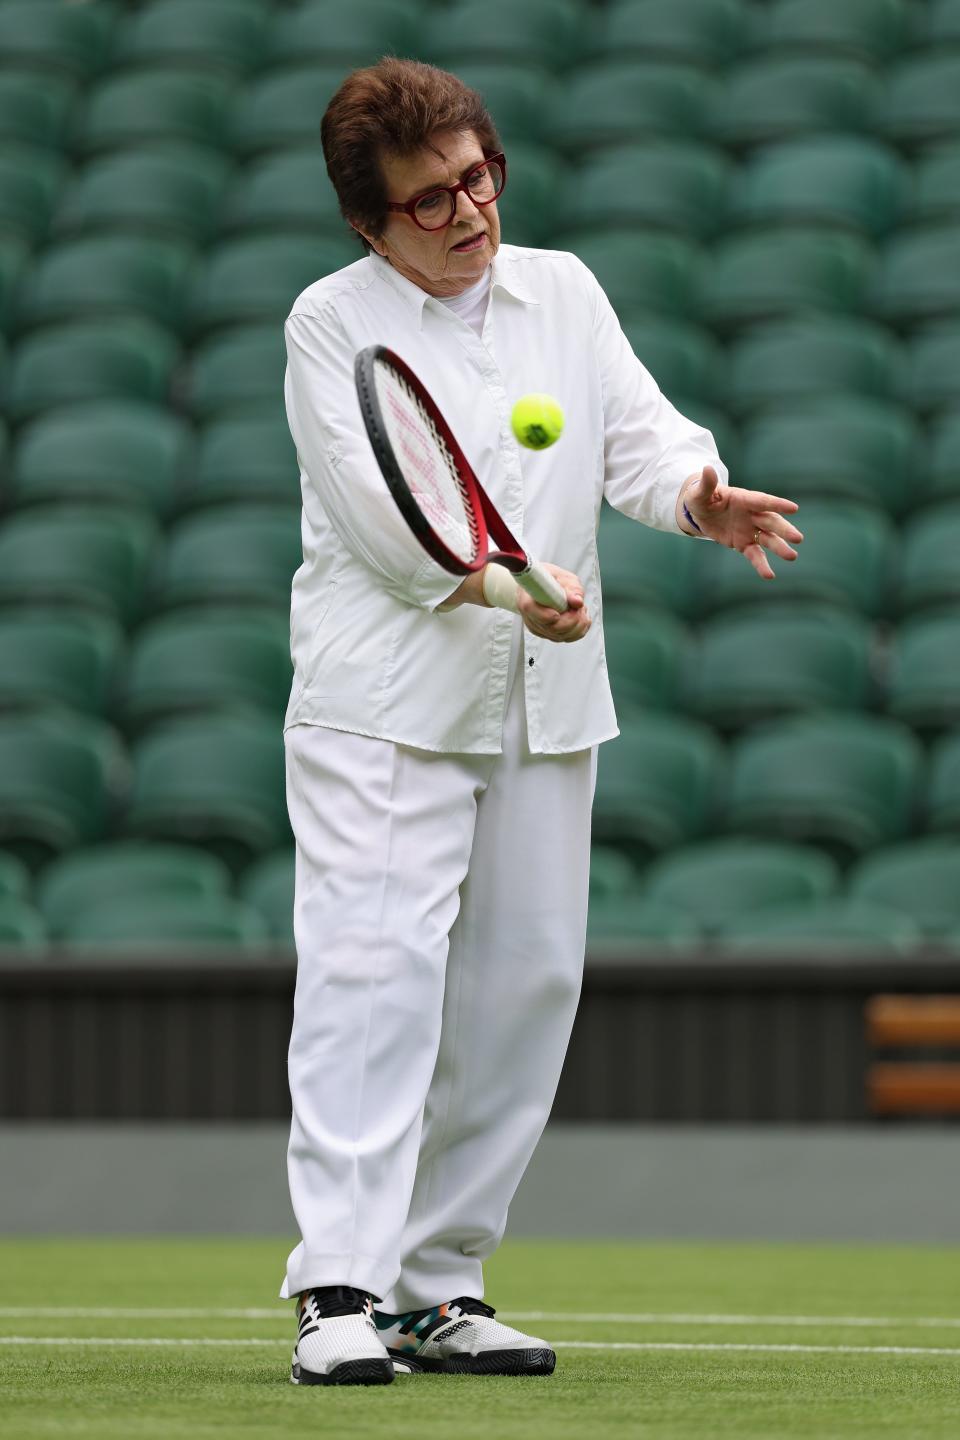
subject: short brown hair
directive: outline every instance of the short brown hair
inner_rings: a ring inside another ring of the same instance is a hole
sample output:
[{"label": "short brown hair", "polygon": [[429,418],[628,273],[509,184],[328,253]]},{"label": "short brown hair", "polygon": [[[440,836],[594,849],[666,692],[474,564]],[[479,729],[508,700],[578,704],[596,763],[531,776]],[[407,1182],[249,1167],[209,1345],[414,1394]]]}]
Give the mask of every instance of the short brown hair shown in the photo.
[{"label": "short brown hair", "polygon": [[502,149],[497,130],[481,96],[451,73],[421,62],[387,56],[372,66],[355,70],[345,79],[328,104],[321,126],[321,138],[328,174],[337,194],[341,211],[347,222],[379,238],[387,221],[387,193],[379,162],[380,150],[404,156],[429,147],[430,137],[438,131],[474,132],[486,156]]}]

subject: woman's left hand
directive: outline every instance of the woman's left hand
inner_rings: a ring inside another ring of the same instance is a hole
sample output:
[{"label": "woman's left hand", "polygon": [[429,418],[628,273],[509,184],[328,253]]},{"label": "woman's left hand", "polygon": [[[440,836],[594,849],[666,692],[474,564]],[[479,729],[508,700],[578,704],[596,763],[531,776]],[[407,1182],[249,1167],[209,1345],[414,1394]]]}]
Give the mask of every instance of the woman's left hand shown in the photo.
[{"label": "woman's left hand", "polygon": [[687,482],[679,505],[685,504],[705,537],[743,554],[762,579],[774,579],[774,574],[765,550],[787,561],[795,561],[799,555],[792,545],[802,543],[803,535],[786,517],[799,509],[796,502],[769,494],[720,484],[717,472],[710,466],[705,466],[700,475]]}]

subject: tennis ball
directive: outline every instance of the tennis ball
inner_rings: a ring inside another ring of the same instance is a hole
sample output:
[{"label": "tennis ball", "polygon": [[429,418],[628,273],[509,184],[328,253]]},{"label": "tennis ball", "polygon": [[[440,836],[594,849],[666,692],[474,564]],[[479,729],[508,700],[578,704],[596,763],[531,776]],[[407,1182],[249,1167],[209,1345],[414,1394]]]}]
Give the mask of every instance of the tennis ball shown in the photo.
[{"label": "tennis ball", "polygon": [[537,450],[549,447],[560,437],[564,424],[564,414],[561,406],[551,395],[539,393],[531,393],[520,398],[514,405],[511,416],[511,426],[516,439],[526,448]]}]

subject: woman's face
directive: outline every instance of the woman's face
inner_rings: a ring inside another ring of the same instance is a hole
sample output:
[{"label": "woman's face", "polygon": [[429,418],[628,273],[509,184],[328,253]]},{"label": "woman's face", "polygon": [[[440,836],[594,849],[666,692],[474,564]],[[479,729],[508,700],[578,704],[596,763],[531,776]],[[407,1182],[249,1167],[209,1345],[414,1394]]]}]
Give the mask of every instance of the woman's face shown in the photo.
[{"label": "woman's face", "polygon": [[[447,228],[425,232],[407,214],[391,211],[382,234],[377,238],[364,234],[375,250],[390,262],[398,272],[430,294],[441,297],[455,296],[479,281],[500,245],[500,228],[496,201],[478,207],[463,190],[457,192],[455,216]],[[381,163],[389,201],[405,202],[433,187],[454,185],[485,159],[482,148],[473,132],[439,132],[430,138],[434,149],[424,149],[406,157],[382,154]]]}]

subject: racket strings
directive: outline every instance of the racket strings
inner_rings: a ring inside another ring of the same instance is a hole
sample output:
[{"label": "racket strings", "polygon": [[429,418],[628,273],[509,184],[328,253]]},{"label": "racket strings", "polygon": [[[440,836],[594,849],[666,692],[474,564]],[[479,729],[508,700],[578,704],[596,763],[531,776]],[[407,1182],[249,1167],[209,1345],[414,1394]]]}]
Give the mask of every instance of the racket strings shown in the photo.
[{"label": "racket strings", "polygon": [[481,539],[474,511],[464,487],[457,460],[431,414],[410,382],[390,366],[381,363],[376,366],[378,389],[382,389],[383,409],[394,452],[400,460],[411,495],[430,524],[460,558],[472,561],[479,551]]}]

